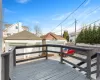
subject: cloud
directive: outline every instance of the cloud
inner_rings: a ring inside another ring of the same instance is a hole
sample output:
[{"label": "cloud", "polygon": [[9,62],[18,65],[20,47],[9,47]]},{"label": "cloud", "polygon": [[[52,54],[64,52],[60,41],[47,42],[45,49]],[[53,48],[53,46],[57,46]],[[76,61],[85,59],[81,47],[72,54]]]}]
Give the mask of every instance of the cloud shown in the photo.
[{"label": "cloud", "polygon": [[31,0],[15,0],[19,3],[23,3],[21,4],[29,2]]},{"label": "cloud", "polygon": [[62,20],[66,18],[70,13],[71,12],[64,14],[61,15],[59,14],[54,15],[52,19],[53,20]]},{"label": "cloud", "polygon": [[7,13],[17,13],[9,9],[5,8],[4,7],[4,12]]},{"label": "cloud", "polygon": [[87,2],[83,5],[86,6],[91,2],[91,1],[92,0],[87,0]]}]

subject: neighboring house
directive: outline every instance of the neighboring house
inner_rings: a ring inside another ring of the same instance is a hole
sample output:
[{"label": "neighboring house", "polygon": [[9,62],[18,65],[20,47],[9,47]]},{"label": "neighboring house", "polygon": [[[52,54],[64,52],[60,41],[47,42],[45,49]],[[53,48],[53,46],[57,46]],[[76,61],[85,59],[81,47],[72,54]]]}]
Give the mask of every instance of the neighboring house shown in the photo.
[{"label": "neighboring house", "polygon": [[[35,35],[27,31],[24,31],[20,32],[5,38],[4,40],[5,44],[5,51],[7,52],[13,48],[11,47],[18,46],[26,46],[31,45],[42,44],[42,39],[39,37],[38,37]],[[25,49],[17,50],[16,53],[16,55],[19,51],[19,53],[28,52],[32,52],[33,49],[31,48],[32,49],[28,48],[30,49]]]},{"label": "neighboring house", "polygon": [[77,37],[79,33],[79,32],[76,33],[76,37],[75,34],[75,32],[71,33],[69,35],[69,42],[71,42],[75,43],[75,36],[77,39]]},{"label": "neighboring house", "polygon": [[17,33],[13,35],[9,36],[4,39],[5,45],[5,50],[8,51],[10,47],[11,48],[12,46],[25,45],[31,45],[40,44],[40,42],[42,42],[41,38],[38,37],[32,33],[31,33],[27,31],[23,31],[18,33]]},{"label": "neighboring house", "polygon": [[4,27],[3,33],[3,37],[7,37],[19,32],[26,30],[27,32],[29,30],[27,26],[22,26],[22,23],[20,22],[13,24],[5,24]]},{"label": "neighboring house", "polygon": [[47,44],[66,44],[67,42],[64,38],[60,36],[53,33],[49,33],[45,35],[40,38],[45,39]]}]

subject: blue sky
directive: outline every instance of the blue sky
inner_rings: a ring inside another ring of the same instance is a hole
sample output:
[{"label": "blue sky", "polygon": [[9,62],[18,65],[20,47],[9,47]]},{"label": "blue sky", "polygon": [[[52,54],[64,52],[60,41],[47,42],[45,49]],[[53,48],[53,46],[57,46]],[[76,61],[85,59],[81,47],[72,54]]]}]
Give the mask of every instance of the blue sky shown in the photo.
[{"label": "blue sky", "polygon": [[[8,23],[12,23],[12,24],[20,21],[20,22],[24,23],[22,24],[28,26],[31,32],[34,32],[34,25],[38,25],[41,29],[43,33],[46,33],[50,31],[54,28],[63,20],[74,10],[85,0],[3,0],[3,4],[4,18],[4,22]],[[87,0],[78,10],[65,21],[62,25],[62,28],[63,26],[64,30],[68,30],[69,32],[73,32],[74,28],[74,25],[68,26],[71,24],[72,24],[75,18],[78,20],[77,23],[77,29],[79,29],[84,24],[88,24],[98,19],[100,19],[100,0]],[[60,26],[53,31],[53,32],[57,32],[58,35],[60,32]],[[94,9],[95,11],[91,13],[91,11],[93,11]]]}]

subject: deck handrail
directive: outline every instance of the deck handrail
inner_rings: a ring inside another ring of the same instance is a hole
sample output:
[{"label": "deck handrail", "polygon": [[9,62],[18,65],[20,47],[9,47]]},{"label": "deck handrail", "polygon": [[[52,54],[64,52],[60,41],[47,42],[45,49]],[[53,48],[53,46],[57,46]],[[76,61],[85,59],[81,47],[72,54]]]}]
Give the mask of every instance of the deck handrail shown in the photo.
[{"label": "deck handrail", "polygon": [[97,76],[95,77],[100,78],[100,52],[98,52],[97,55],[97,73],[96,71],[97,75]]},{"label": "deck handrail", "polygon": [[15,57],[14,52],[16,48],[17,47],[13,47],[11,51],[3,53],[2,55],[1,53],[2,61],[2,80],[10,80],[10,73],[9,75],[10,70],[9,67],[13,66],[11,67],[15,66]]},{"label": "deck handrail", "polygon": [[[2,54],[2,58],[6,60],[7,62],[8,64],[9,62],[10,59],[9,58],[10,55],[8,55],[12,53],[13,59],[13,64],[12,62],[13,66],[16,66],[16,62],[18,63],[19,62],[30,60],[41,58],[47,57],[45,58],[48,59],[48,52],[60,53],[61,54],[60,58],[61,57],[60,61],[62,62],[60,63],[66,62],[80,69],[81,70],[86,72],[86,77],[90,79],[91,77],[91,57],[94,53],[93,54],[92,48],[84,48],[75,46],[71,46],[57,45],[48,44],[44,45],[40,45],[26,46],[18,46],[14,47],[11,51],[6,54]],[[27,54],[32,54],[40,52],[46,52],[46,55],[45,56],[41,56],[36,58],[29,59],[20,61],[16,61],[16,55],[17,56],[25,55],[26,53],[24,53],[16,54],[16,49],[29,48],[34,48],[35,47],[46,47],[46,50],[42,51],[33,52],[27,53]],[[77,54],[84,55],[86,56],[86,59],[85,59],[78,57],[77,57],[73,55],[70,55],[66,54],[69,56],[76,59],[86,62],[87,64],[86,68],[83,68],[71,62],[66,60],[67,59],[64,59],[63,55],[64,53],[62,51],[63,48],[74,49],[76,50]],[[48,47],[57,47],[61,49],[59,52],[57,51],[48,50]],[[5,64],[4,66],[9,65],[7,64]],[[10,80],[8,79],[2,79],[5,80]],[[7,59],[8,56],[8,61],[5,59]],[[5,62],[4,62],[2,63],[7,63]],[[83,52],[85,53],[80,53]],[[9,71],[8,69],[8,71],[7,74]],[[79,54],[78,52],[79,50]]]}]

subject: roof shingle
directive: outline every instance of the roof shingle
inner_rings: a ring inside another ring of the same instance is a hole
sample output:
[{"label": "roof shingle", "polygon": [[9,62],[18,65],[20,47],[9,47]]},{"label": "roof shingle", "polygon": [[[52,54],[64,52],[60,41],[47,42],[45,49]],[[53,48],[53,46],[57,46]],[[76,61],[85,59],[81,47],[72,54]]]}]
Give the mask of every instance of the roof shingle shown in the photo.
[{"label": "roof shingle", "polygon": [[42,38],[38,37],[32,33],[29,32],[25,30],[25,31],[20,32],[10,36],[5,38],[5,40],[42,40],[40,39]]},{"label": "roof shingle", "polygon": [[55,39],[58,40],[66,40],[64,38],[55,34],[50,32],[51,33],[45,34],[47,35],[42,36],[42,39],[51,40]]}]

